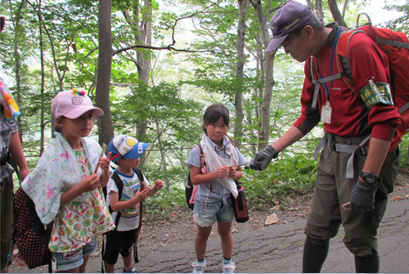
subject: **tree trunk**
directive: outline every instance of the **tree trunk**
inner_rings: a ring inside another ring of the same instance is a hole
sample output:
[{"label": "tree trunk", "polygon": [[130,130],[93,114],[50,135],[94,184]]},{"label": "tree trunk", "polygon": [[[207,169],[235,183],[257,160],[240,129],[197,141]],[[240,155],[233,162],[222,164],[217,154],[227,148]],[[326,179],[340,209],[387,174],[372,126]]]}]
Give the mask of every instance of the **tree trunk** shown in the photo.
[{"label": "tree trunk", "polygon": [[[16,95],[17,93],[16,100],[17,104],[21,107],[21,77],[20,73],[21,69],[21,65],[18,42],[18,33],[16,30],[14,33],[14,52],[13,52],[15,63],[15,71],[16,91]],[[22,10],[25,4],[25,0],[22,0],[19,6],[16,17],[16,25],[15,29],[17,30],[20,29],[20,19],[22,18],[21,13]],[[21,144],[23,145],[23,130],[21,120],[21,116],[18,116],[16,120],[19,131],[19,135]]]},{"label": "tree trunk", "polygon": [[[135,40],[137,41],[137,44],[151,46],[152,42],[151,36],[152,34],[152,28],[151,24],[152,18],[152,0],[144,0],[144,7],[140,8],[139,1],[134,1],[133,12],[132,18],[127,11],[123,12],[134,33]],[[137,49],[136,52],[137,61],[136,63],[138,74],[138,79],[144,82],[148,87],[149,83],[149,77],[151,69],[151,62],[150,55],[146,54],[146,50],[142,49]],[[143,141],[145,137],[147,130],[147,121],[141,120],[136,126],[136,135],[138,140]],[[145,156],[145,152],[141,158],[141,163],[143,163]]]},{"label": "tree trunk", "polygon": [[170,189],[170,184],[168,176],[167,166],[167,162],[165,157],[166,151],[163,149],[162,144],[161,136],[162,134],[162,130],[158,121],[156,119],[155,124],[156,122],[156,128],[158,135],[158,145],[161,157],[161,166],[162,166],[161,170],[163,171],[162,174],[163,174],[166,188],[169,192]]},{"label": "tree trunk", "polygon": [[[322,4],[322,0],[316,0],[315,3],[315,9],[312,7],[313,10],[315,10],[315,13],[318,19],[322,22],[324,22],[324,16]],[[311,3],[310,8],[312,5]],[[310,2],[309,0],[308,2]]]},{"label": "tree trunk", "polygon": [[259,149],[265,148],[269,140],[270,130],[270,110],[272,95],[272,91],[274,84],[273,72],[274,70],[274,60],[275,52],[268,52],[265,56],[264,64],[265,72],[265,86],[262,99],[261,110],[261,127],[259,135]]},{"label": "tree trunk", "polygon": [[100,0],[99,3],[98,22],[99,44],[99,48],[98,67],[96,88],[95,101],[96,105],[104,111],[104,115],[99,117],[98,120],[99,144],[108,144],[114,136],[110,106],[110,86],[111,70],[113,50],[112,48],[111,25],[111,14],[112,0]]},{"label": "tree trunk", "polygon": [[[306,0],[308,6],[313,10],[314,10],[314,5],[311,0]],[[321,0],[317,0],[319,1]]]},{"label": "tree trunk", "polygon": [[337,4],[336,0],[328,0],[328,4],[332,15],[335,22],[336,22],[341,26],[347,27],[347,25],[344,20],[343,16],[342,16]]},{"label": "tree trunk", "polygon": [[243,121],[244,114],[243,113],[243,90],[242,86],[244,75],[244,64],[245,60],[244,51],[244,47],[246,24],[245,19],[250,5],[248,0],[238,0],[239,8],[239,16],[237,34],[237,43],[236,47],[237,51],[236,76],[237,81],[241,81],[239,87],[235,93],[235,116],[234,139],[237,146],[241,145],[242,140],[241,139],[242,135]]},{"label": "tree trunk", "polygon": [[[273,51],[262,55],[262,69],[264,70],[263,77],[265,84],[262,97],[261,110],[261,127],[259,133],[259,149],[266,147],[269,140],[270,130],[270,109],[272,94],[272,89],[274,85],[273,70],[274,63],[275,51]],[[251,2],[256,12],[257,19],[258,19],[261,31],[261,38],[264,48],[267,47],[271,40],[268,33],[268,29],[267,16],[263,13],[262,4],[260,0],[256,1]]]},{"label": "tree trunk", "polygon": [[37,13],[39,24],[39,36],[40,56],[41,78],[41,87],[40,89],[41,97],[40,122],[41,127],[40,138],[40,156],[42,155],[44,151],[45,133],[45,105],[44,101],[45,79],[45,71],[44,58],[43,37],[43,22],[41,12],[41,0],[40,0],[38,8]]},{"label": "tree trunk", "polygon": [[[142,45],[151,46],[152,42],[151,38],[152,28],[151,29],[152,11],[151,0],[144,0],[144,4],[145,10],[149,10],[149,12],[144,12],[142,16],[140,24],[138,26],[138,30],[139,36],[137,33],[136,38],[137,42]],[[151,60],[149,55],[146,56],[145,51],[141,50],[137,52],[137,62],[138,78],[142,81],[147,85],[149,85],[149,78],[151,67]],[[147,121],[140,121],[140,124],[137,125],[138,134],[139,138],[143,140],[147,130]]]},{"label": "tree trunk", "polygon": [[342,11],[342,18],[346,18],[345,17],[346,10],[348,6],[348,2],[350,1],[346,0],[345,0]]}]

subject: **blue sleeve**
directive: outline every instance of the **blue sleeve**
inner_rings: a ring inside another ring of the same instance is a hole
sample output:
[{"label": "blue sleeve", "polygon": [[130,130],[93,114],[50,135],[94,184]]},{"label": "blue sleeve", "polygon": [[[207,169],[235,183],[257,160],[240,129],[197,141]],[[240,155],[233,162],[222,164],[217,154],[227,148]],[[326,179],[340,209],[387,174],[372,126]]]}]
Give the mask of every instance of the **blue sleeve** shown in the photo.
[{"label": "blue sleeve", "polygon": [[245,159],[244,158],[241,154],[237,147],[236,146],[236,150],[238,154],[239,159],[238,164],[240,165],[246,163]]},{"label": "blue sleeve", "polygon": [[193,166],[201,168],[200,167],[200,157],[198,149],[195,147],[194,146],[189,155],[189,157],[187,161],[187,165],[189,169]]}]

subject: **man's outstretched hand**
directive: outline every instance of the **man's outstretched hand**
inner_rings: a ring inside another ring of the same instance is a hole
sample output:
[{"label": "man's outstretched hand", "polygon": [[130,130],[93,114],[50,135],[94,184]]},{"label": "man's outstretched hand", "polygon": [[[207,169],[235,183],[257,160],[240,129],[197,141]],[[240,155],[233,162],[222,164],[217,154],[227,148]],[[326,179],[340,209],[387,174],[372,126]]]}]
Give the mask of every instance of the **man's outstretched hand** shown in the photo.
[{"label": "man's outstretched hand", "polygon": [[272,146],[268,145],[267,147],[257,153],[253,160],[251,161],[250,166],[251,169],[260,170],[264,170],[268,165],[271,161],[272,159],[277,158],[278,154],[278,153]]}]

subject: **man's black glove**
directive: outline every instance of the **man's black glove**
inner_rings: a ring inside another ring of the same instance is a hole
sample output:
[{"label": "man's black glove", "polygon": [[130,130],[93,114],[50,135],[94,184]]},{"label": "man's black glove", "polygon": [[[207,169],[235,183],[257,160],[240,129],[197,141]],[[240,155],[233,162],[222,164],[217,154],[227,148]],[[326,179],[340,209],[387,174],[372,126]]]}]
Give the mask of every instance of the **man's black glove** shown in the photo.
[{"label": "man's black glove", "polygon": [[259,170],[263,170],[266,168],[273,158],[277,158],[278,154],[278,153],[272,146],[268,145],[267,147],[257,153],[253,160],[251,161],[250,166],[251,169]]},{"label": "man's black glove", "polygon": [[378,181],[376,176],[376,180],[369,183],[363,180],[360,175],[357,183],[355,185],[352,190],[350,200],[352,209],[358,212],[366,212],[374,210],[375,197],[375,193],[378,187]]}]

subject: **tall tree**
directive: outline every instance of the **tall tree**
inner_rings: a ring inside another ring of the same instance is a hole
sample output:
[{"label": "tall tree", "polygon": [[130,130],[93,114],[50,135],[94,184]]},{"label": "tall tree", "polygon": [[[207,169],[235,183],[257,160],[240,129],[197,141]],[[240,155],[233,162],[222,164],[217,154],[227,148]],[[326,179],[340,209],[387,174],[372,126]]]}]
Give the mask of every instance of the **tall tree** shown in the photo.
[{"label": "tall tree", "polygon": [[102,143],[108,144],[114,135],[112,121],[110,106],[110,87],[111,71],[113,51],[112,46],[111,23],[111,16],[112,0],[99,0],[98,25],[99,50],[98,63],[98,68],[96,88],[96,97],[95,99],[96,105],[104,111],[104,115],[99,117],[98,129],[99,133],[99,142]]},{"label": "tall tree", "polygon": [[[152,0],[143,0],[143,4],[142,6],[139,0],[131,0],[131,6],[127,9],[122,9],[122,12],[131,32],[131,34],[134,38],[135,44],[141,46],[141,48],[136,48],[136,61],[134,62],[136,66],[138,74],[137,75],[138,79],[147,85],[149,85],[149,79],[151,68],[151,56],[148,48],[152,45]],[[147,125],[146,121],[141,120],[136,124],[137,132],[137,138],[140,140],[144,140],[144,136],[146,135]]]},{"label": "tall tree", "polygon": [[236,78],[239,83],[238,88],[235,93],[235,117],[234,138],[236,142],[236,145],[240,145],[242,141],[242,137],[243,119],[244,116],[243,111],[243,88],[244,68],[244,64],[246,60],[244,51],[245,47],[244,47],[246,27],[246,17],[250,6],[248,0],[238,0],[239,10],[239,15],[237,31],[237,41],[236,48],[237,52],[236,71]]},{"label": "tall tree", "polygon": [[[262,76],[265,84],[262,96],[261,108],[260,109],[261,117],[261,121],[259,135],[259,149],[266,147],[270,134],[270,109],[272,94],[274,83],[274,62],[275,52],[271,52],[261,53],[262,66],[261,68],[263,73]],[[263,8],[263,4],[261,0],[250,0],[250,4],[251,3],[256,13],[257,19],[259,23],[261,35],[260,36],[263,48],[267,47],[271,40],[269,36],[267,25],[268,26],[268,22],[269,12],[271,9],[271,1],[268,1],[268,12],[264,14]]]},{"label": "tall tree", "polygon": [[347,25],[345,22],[343,15],[340,11],[338,7],[337,2],[336,0],[328,0],[328,4],[332,15],[335,22],[336,22],[341,26],[347,27]]},{"label": "tall tree", "polygon": [[[21,104],[21,95],[22,91],[21,84],[21,57],[19,53],[19,45],[18,32],[14,32],[14,49],[13,53],[15,61],[15,66],[14,68],[16,84],[17,96],[17,102],[20,106]],[[21,20],[22,20],[21,15],[22,10],[25,5],[25,1],[23,0],[22,0],[18,6],[16,13],[17,14],[15,24],[15,28],[18,29],[20,28]],[[22,127],[21,116],[17,117],[17,122],[19,130],[19,135],[21,143],[23,144],[23,135],[24,131]]]},{"label": "tall tree", "polygon": [[[44,98],[45,88],[45,69],[44,37],[43,33],[44,27],[44,23],[41,10],[42,8],[42,1],[40,0],[34,5],[29,1],[27,1],[33,8],[38,18],[38,26],[39,34],[38,41],[39,39],[40,59],[41,81],[40,93],[41,98]],[[46,124],[45,119],[45,104],[44,100],[41,100],[40,117],[40,129],[41,127],[40,136],[40,155],[42,155],[44,151],[45,143],[45,128]]]},{"label": "tall tree", "polygon": [[322,22],[323,22],[324,18],[323,10],[322,5],[322,0],[316,0],[315,3],[315,7],[311,0],[306,0],[308,6],[313,10],[315,10],[315,13],[318,19]]}]

